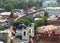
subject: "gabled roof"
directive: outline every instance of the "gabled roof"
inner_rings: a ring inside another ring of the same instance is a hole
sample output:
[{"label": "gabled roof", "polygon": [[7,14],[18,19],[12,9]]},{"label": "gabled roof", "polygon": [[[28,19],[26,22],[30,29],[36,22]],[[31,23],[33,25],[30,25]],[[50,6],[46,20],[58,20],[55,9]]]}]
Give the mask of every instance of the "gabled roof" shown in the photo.
[{"label": "gabled roof", "polygon": [[18,26],[18,28],[19,30],[24,29],[26,29],[26,26],[22,24]]}]

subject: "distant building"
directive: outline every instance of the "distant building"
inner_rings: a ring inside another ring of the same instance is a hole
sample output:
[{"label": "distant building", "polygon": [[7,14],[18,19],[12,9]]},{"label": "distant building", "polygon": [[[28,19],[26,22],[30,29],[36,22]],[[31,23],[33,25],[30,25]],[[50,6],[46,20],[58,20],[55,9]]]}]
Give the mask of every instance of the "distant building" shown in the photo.
[{"label": "distant building", "polygon": [[43,8],[48,12],[48,16],[55,15],[59,16],[60,14],[60,7],[46,7],[48,8]]},{"label": "distant building", "polygon": [[46,0],[42,3],[42,7],[45,7],[43,8],[48,7],[57,7],[57,1],[55,0]]},{"label": "distant building", "polygon": [[[53,34],[53,37],[54,36],[58,37],[59,35],[60,37],[60,31],[59,33],[60,29],[59,25],[54,24],[56,25],[51,25],[41,26],[37,28],[38,34],[42,35],[40,36],[44,35],[45,32],[47,32],[45,36],[47,36],[47,33],[50,38],[52,35]],[[53,31],[54,33],[54,35],[53,33]]]},{"label": "distant building", "polygon": [[38,12],[32,16],[36,19],[33,20],[41,20],[44,16],[44,12],[46,11],[42,11]]},{"label": "distant building", "polygon": [[18,17],[19,16],[15,16],[13,12],[6,12],[8,13],[4,12],[6,13],[1,13],[0,18],[1,16],[0,21],[0,25],[4,26],[5,27],[9,27],[14,21],[14,19]]},{"label": "distant building", "polygon": [[20,12],[20,9],[14,9],[11,11],[16,12]]},{"label": "distant building", "polygon": [[[10,12],[2,12],[1,14],[0,12],[0,16],[1,18],[0,19],[5,19],[8,17],[10,17],[8,16],[12,13]],[[15,18],[19,16],[14,13],[14,17],[15,15],[14,19]]]},{"label": "distant building", "polygon": [[37,2],[37,1],[40,2],[44,0],[20,0],[21,2],[25,2],[25,3],[30,1]]},{"label": "distant building", "polygon": [[0,13],[3,12],[5,12],[5,9],[0,8]]}]

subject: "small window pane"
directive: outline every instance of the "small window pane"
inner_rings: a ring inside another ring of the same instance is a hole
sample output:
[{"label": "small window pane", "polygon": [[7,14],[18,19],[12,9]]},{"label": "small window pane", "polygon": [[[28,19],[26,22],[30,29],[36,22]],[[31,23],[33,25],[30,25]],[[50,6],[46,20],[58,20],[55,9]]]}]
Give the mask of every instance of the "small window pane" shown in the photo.
[{"label": "small window pane", "polygon": [[24,36],[26,36],[26,32],[24,30]]},{"label": "small window pane", "polygon": [[29,29],[29,33],[31,33],[31,29]]}]

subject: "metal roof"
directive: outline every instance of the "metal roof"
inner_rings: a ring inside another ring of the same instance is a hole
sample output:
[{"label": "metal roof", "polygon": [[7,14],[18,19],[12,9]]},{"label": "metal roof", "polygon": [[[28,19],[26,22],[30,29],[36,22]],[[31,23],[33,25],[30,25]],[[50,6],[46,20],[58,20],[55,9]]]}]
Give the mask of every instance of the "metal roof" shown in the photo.
[{"label": "metal roof", "polygon": [[46,9],[60,9],[60,7],[46,7],[48,8],[43,8]]},{"label": "metal roof", "polygon": [[4,19],[0,20],[0,22],[4,22],[8,20],[6,19],[2,20]]},{"label": "metal roof", "polygon": [[4,12],[0,13],[0,15],[10,15],[12,13],[10,12]]}]

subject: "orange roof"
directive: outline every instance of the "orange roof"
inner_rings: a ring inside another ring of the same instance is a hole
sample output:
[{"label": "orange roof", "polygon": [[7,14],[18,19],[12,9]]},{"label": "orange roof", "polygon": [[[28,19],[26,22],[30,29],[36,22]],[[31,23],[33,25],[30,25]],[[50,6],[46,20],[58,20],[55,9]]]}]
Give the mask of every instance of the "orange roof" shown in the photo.
[{"label": "orange roof", "polygon": [[46,26],[38,27],[38,30],[40,27],[40,31],[42,29],[45,31],[52,31],[58,29],[58,26],[52,25],[48,25]]}]

